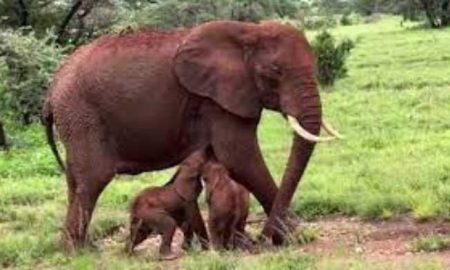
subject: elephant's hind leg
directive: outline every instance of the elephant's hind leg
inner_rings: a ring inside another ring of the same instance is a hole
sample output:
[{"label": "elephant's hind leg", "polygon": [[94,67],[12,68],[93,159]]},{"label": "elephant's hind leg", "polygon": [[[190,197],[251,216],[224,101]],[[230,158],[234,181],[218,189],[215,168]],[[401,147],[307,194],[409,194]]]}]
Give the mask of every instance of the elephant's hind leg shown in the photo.
[{"label": "elephant's hind leg", "polygon": [[72,250],[84,246],[87,239],[86,234],[98,197],[106,186],[114,176],[114,169],[111,155],[108,155],[106,148],[103,142],[93,134],[86,132],[82,136],[74,137],[67,147],[67,176],[69,203],[65,224],[64,235],[64,243],[66,247]]},{"label": "elephant's hind leg", "polygon": [[148,222],[143,219],[135,218],[133,218],[130,224],[130,235],[128,241],[127,239],[126,251],[127,253],[132,254],[135,247],[139,245],[141,243],[151,234],[153,230]]}]

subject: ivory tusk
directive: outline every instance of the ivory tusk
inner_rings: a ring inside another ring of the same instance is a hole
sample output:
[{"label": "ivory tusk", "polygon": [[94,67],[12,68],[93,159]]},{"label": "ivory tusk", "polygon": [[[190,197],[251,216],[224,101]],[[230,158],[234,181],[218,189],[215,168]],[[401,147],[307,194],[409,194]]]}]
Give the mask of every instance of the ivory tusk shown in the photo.
[{"label": "ivory tusk", "polygon": [[288,122],[298,135],[307,140],[313,142],[324,142],[331,141],[337,139],[334,137],[321,137],[311,134],[298,123],[297,119],[289,115],[286,117],[288,118]]},{"label": "ivory tusk", "polygon": [[337,131],[328,123],[323,119],[322,120],[322,126],[325,131],[330,135],[335,137],[339,139],[343,139],[346,138]]}]

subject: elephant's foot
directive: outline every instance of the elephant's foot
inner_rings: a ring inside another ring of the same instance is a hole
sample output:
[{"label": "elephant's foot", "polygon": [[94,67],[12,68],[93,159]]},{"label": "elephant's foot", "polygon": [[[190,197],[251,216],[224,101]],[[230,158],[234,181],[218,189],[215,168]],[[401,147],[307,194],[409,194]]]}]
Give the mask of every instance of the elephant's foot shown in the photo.
[{"label": "elephant's foot", "polygon": [[259,238],[259,242],[262,243],[268,243],[271,241],[273,245],[277,246],[281,246],[285,243],[285,239],[288,233],[282,225],[281,224],[283,223],[277,222],[277,224],[272,223],[268,220],[265,225],[263,229],[262,233]]},{"label": "elephant's foot", "polygon": [[70,233],[66,230],[62,233],[62,235],[60,239],[60,247],[67,253],[75,253],[80,250],[86,248],[91,248],[95,249],[96,248],[93,243],[89,243],[85,238],[84,236],[75,235]]},{"label": "elephant's foot", "polygon": [[169,252],[162,252],[159,254],[159,258],[158,259],[162,261],[165,261],[174,260],[180,257],[181,255],[182,254],[178,254],[171,251],[167,251]]},{"label": "elephant's foot", "polygon": [[265,241],[271,239],[273,244],[277,246],[290,243],[289,239],[293,239],[294,232],[299,223],[298,218],[295,214],[291,213],[287,213],[283,218],[277,217],[275,222],[271,222],[270,217],[266,222],[262,232],[262,237],[261,235],[260,240]]}]

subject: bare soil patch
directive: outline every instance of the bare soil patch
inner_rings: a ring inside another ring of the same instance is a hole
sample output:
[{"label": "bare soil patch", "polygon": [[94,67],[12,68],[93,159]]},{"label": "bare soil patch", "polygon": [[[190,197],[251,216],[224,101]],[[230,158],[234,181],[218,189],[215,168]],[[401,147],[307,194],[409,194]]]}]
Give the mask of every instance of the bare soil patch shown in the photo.
[{"label": "bare soil patch", "polygon": [[450,235],[450,221],[435,220],[426,222],[416,222],[410,218],[400,218],[395,220],[385,221],[367,221],[357,218],[348,218],[340,217],[338,218],[327,218],[312,222],[306,222],[301,224],[304,226],[313,226],[318,228],[321,235],[319,239],[314,242],[301,247],[305,252],[317,254],[321,256],[332,256],[338,253],[351,256],[362,256],[370,261],[379,262],[393,262],[403,265],[407,264],[415,260],[426,259],[435,259],[439,261],[446,267],[450,268],[450,250],[429,253],[412,251],[411,242],[417,237],[433,234]]},{"label": "bare soil patch", "polygon": [[[320,233],[320,237],[312,243],[302,245],[298,245],[298,249],[306,253],[324,258],[338,256],[352,258],[359,257],[374,263],[392,263],[401,268],[407,268],[412,262],[423,259],[439,261],[445,267],[450,269],[450,250],[429,253],[421,252],[412,252],[411,243],[416,237],[433,234],[450,235],[450,221],[436,220],[424,222],[417,222],[407,217],[386,221],[369,221],[358,218],[340,217],[331,217],[308,222],[300,222],[299,226],[306,226],[315,228]],[[150,260],[157,259],[158,250],[160,242],[159,237],[152,236],[137,248],[136,256],[144,256]],[[101,240],[100,246],[105,248],[109,245],[122,245],[128,233],[126,228],[122,228],[109,238]],[[173,250],[183,256],[184,252],[180,247],[183,239],[182,233],[177,230],[173,243]],[[246,228],[250,231],[259,231],[263,223],[258,221],[258,217],[252,217],[253,222]],[[247,253],[246,256],[253,256]]]}]

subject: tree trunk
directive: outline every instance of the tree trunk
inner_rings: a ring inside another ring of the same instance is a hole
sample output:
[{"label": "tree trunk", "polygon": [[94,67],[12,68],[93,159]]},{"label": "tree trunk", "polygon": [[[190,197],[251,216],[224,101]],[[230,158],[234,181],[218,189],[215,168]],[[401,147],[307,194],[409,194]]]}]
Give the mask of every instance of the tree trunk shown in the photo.
[{"label": "tree trunk", "polygon": [[442,6],[441,24],[444,27],[449,25],[450,23],[450,0],[445,0],[447,1],[443,1]]},{"label": "tree trunk", "polygon": [[26,5],[24,1],[25,0],[18,0],[19,10],[19,15],[18,13],[20,20],[20,26],[24,26],[28,25],[28,21],[29,13]]},{"label": "tree trunk", "polygon": [[434,28],[439,28],[448,25],[450,20],[448,7],[449,5],[449,1],[443,1],[442,5],[437,4],[435,0],[432,1],[428,0],[420,0],[421,3],[431,27]]},{"label": "tree trunk", "polygon": [[4,129],[3,124],[0,120],[0,149],[7,149],[8,145],[6,139],[6,135]]}]

